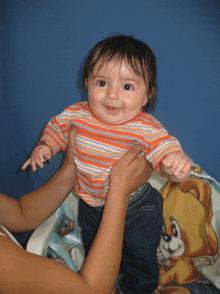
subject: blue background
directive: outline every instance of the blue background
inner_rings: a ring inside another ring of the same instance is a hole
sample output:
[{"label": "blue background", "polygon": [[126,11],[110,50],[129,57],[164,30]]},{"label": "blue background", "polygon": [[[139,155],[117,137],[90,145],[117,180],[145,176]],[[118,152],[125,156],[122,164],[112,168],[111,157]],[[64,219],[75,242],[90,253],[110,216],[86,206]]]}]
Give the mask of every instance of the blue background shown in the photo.
[{"label": "blue background", "polygon": [[0,121],[1,125],[0,146],[0,191],[16,198],[40,186],[59,168],[63,155],[59,154],[52,159],[49,165],[35,173],[31,171],[19,171],[19,168],[29,156],[40,136],[42,130],[49,119],[73,103],[86,99],[86,93],[82,90],[81,79],[83,63],[90,49],[103,38],[117,32],[134,36],[148,43],[157,57],[158,71],[159,101],[155,116],[173,136],[178,138],[185,152],[209,174],[220,181],[220,138],[219,134],[220,114],[220,5],[218,0],[156,0],[152,1],[144,0],[113,0],[109,1],[91,0],[35,0],[27,1],[17,0],[9,1],[0,0],[1,15],[0,63],[1,69],[0,102]]}]

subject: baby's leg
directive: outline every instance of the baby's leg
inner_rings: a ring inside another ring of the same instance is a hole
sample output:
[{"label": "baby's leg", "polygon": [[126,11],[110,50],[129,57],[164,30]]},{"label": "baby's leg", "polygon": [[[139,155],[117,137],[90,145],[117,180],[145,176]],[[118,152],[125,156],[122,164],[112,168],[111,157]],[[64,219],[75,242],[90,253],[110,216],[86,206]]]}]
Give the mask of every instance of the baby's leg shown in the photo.
[{"label": "baby's leg", "polygon": [[94,238],[98,230],[102,215],[103,211],[103,206],[99,207],[92,207],[88,205],[82,200],[80,198],[79,205],[79,215],[78,219],[79,225],[81,228],[81,235],[85,252],[86,257],[92,244]]},{"label": "baby's leg", "polygon": [[151,187],[148,183],[144,191],[136,192],[140,194],[130,200],[127,214],[125,227],[123,251],[121,269],[120,273],[123,273],[123,277],[120,286],[121,291],[126,294],[131,294],[135,293],[142,294],[153,293],[157,287],[159,278],[159,271],[156,253],[159,244],[162,231],[162,205],[163,201],[161,196],[158,191]]}]

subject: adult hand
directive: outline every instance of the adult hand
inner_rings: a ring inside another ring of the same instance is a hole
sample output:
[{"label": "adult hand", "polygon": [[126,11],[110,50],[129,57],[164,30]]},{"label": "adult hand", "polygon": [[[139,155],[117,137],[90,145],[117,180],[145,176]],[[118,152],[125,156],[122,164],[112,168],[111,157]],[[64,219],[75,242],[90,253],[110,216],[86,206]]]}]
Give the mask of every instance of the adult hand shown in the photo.
[{"label": "adult hand", "polygon": [[123,156],[115,163],[109,175],[110,179],[110,186],[117,187],[117,190],[125,193],[129,195],[135,191],[148,181],[151,175],[152,171],[152,165],[148,162],[144,156],[141,156],[142,150],[141,145],[136,145]]},{"label": "adult hand", "polygon": [[69,130],[68,137],[68,147],[67,145],[65,160],[62,167],[66,168],[67,166],[70,167],[76,168],[75,164],[73,151],[75,146],[75,138],[77,131],[76,127],[72,124]]}]

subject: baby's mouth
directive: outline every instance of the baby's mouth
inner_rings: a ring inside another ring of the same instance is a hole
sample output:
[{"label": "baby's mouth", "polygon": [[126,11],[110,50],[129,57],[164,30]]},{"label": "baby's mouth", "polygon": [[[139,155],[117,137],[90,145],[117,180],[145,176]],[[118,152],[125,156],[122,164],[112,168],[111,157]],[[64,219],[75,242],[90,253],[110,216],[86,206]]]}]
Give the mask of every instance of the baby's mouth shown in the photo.
[{"label": "baby's mouth", "polygon": [[120,110],[120,108],[108,106],[107,105],[105,106],[108,113],[113,114],[117,114]]}]

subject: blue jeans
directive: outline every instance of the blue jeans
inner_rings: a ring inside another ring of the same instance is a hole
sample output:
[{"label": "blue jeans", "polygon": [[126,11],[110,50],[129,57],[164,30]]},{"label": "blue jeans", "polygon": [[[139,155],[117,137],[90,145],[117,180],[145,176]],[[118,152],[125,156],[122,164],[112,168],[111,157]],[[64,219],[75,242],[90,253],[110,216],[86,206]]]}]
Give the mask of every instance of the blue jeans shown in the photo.
[{"label": "blue jeans", "polygon": [[[148,182],[137,191],[131,195],[128,206],[125,224],[122,258],[120,270],[119,274],[123,276],[120,281],[120,288],[123,293],[129,294],[138,293],[138,294],[145,293],[143,294],[152,293],[157,288],[159,277],[159,270],[156,253],[159,244],[162,231],[162,214],[163,198],[156,189],[152,188]],[[101,220],[103,210],[103,206],[97,207],[91,207],[81,200],[80,199],[79,208],[79,224],[82,229],[82,237],[86,256],[88,253],[89,249],[96,234]]]}]

